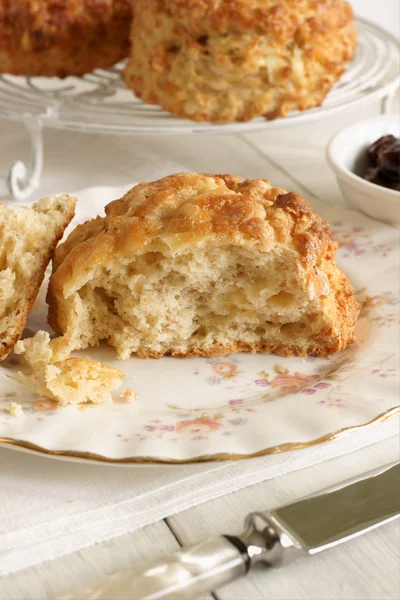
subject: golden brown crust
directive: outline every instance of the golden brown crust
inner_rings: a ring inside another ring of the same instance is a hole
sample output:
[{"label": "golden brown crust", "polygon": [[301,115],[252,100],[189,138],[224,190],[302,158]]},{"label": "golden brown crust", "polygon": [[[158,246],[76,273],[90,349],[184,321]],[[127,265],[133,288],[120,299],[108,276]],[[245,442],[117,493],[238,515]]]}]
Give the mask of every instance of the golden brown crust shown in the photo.
[{"label": "golden brown crust", "polygon": [[[66,228],[72,219],[75,213],[75,200],[69,197],[65,201],[63,213],[63,221],[54,233],[54,236],[51,243],[48,247],[39,267],[32,275],[27,292],[25,297],[21,297],[18,306],[18,318],[14,321],[13,325],[0,340],[0,361],[4,360],[12,350],[15,344],[20,338],[25,327],[28,314],[35,301],[44,278],[46,269],[52,257],[54,251]],[[0,321],[4,315],[0,314]]]},{"label": "golden brown crust", "polygon": [[176,18],[178,22],[193,34],[203,33],[205,29],[212,32],[225,34],[234,31],[255,31],[261,34],[272,34],[279,40],[285,40],[293,38],[297,31],[299,26],[307,20],[313,19],[310,23],[314,34],[318,34],[322,29],[343,27],[352,17],[352,11],[350,5],[339,0],[204,0],[136,0],[138,10],[145,4],[154,6],[165,11],[170,16]]},{"label": "golden brown crust", "polygon": [[[27,297],[21,301],[19,308],[20,312],[19,317],[14,323],[13,327],[7,331],[5,336],[0,339],[0,361],[4,360],[12,350],[15,344],[20,338],[24,329],[29,312],[35,301],[44,277],[46,269],[50,261],[51,253],[49,253],[49,256],[44,259],[40,268],[34,275]],[[55,241],[54,246],[51,251],[53,251],[60,238]]]},{"label": "golden brown crust", "polygon": [[0,72],[6,73],[65,77],[69,75],[77,75],[89,72],[96,68],[107,68],[127,56],[129,48],[129,31],[131,23],[131,0],[61,0],[0,0]]},{"label": "golden brown crust", "polygon": [[55,253],[54,265],[56,270],[51,279],[50,289],[60,293],[78,282],[86,281],[97,265],[105,265],[117,256],[129,255],[160,238],[177,247],[215,236],[229,238],[238,243],[255,244],[262,248],[268,246],[274,237],[282,244],[294,245],[304,263],[318,263],[318,258],[325,255],[329,246],[334,251],[337,245],[332,241],[329,225],[321,220],[302,197],[293,193],[286,194],[281,188],[273,188],[268,180],[245,180],[241,177],[205,175],[179,173],[151,183],[140,183],[120,199],[106,205],[106,218],[97,218],[77,227]]},{"label": "golden brown crust", "polygon": [[131,56],[125,71],[126,84],[145,102],[158,104],[175,115],[201,121],[227,122],[248,120],[263,115],[268,119],[287,115],[290,110],[303,110],[319,105],[343,72],[346,64],[353,56],[357,38],[351,7],[342,0],[136,0],[131,37]]},{"label": "golden brown crust", "polygon": [[[296,339],[288,338],[288,342],[262,340],[258,343],[245,343],[240,340],[228,345],[190,340],[175,348],[160,351],[147,348],[138,348],[138,356],[159,357],[169,352],[175,356],[211,356],[239,351],[275,352],[284,355],[307,355],[324,356],[341,350],[354,340],[354,329],[359,307],[354,299],[352,286],[334,262],[337,245],[332,239],[329,225],[318,216],[301,196],[272,186],[268,180],[246,180],[239,176],[179,173],[154,182],[138,184],[123,197],[110,203],[105,209],[106,217],[97,218],[77,227],[56,251],[53,263],[54,271],[50,281],[48,298],[50,323],[57,332],[64,333],[70,328],[74,329],[74,302],[85,302],[80,295],[86,284],[90,286],[99,273],[112,273],[114,265],[133,264],[137,256],[157,259],[163,249],[177,255],[188,248],[207,247],[217,244],[246,248],[256,253],[268,252],[273,247],[291,255],[304,273],[304,285],[312,291],[313,298],[321,298],[315,317],[323,324],[316,335],[312,335],[307,346],[296,343]],[[116,345],[111,332],[108,343]]]}]

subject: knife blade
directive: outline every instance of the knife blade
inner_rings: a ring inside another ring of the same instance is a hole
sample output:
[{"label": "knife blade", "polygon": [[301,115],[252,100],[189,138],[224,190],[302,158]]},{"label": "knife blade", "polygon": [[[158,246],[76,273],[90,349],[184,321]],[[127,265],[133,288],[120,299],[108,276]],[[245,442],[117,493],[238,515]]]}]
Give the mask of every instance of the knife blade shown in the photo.
[{"label": "knife blade", "polygon": [[159,559],[130,571],[115,573],[94,587],[80,590],[59,600],[189,600],[199,595],[216,589],[246,574],[256,563],[262,563],[270,568],[279,567],[301,556],[313,555],[351,539],[400,516],[400,463],[395,463],[367,473],[291,504],[269,511],[253,513],[247,517],[244,532],[238,536],[219,536],[188,547],[184,547],[164,558]]}]

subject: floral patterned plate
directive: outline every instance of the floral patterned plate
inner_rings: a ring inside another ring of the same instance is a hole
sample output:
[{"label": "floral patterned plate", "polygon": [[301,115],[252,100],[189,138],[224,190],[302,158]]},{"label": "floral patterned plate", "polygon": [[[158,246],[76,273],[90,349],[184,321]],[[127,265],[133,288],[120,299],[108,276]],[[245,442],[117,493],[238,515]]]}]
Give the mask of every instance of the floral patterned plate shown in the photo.
[{"label": "floral patterned plate", "polygon": [[[80,354],[120,367],[127,373],[125,386],[138,390],[138,400],[133,404],[115,402],[106,406],[91,405],[60,407],[52,401],[31,395],[14,379],[14,372],[19,368],[18,359],[13,355],[0,365],[0,443],[64,457],[77,457],[110,462],[186,462],[196,460],[232,459],[296,449],[332,439],[345,432],[391,416],[398,411],[399,343],[399,236],[395,229],[352,211],[313,202],[317,211],[330,222],[339,245],[338,262],[350,277],[363,308],[357,327],[357,343],[342,353],[326,359],[310,358],[284,358],[273,355],[240,354],[210,359],[179,359],[143,360],[133,357],[121,364],[107,345]],[[92,188],[79,193],[79,209],[74,225],[101,211],[105,203],[123,194],[126,188]],[[46,327],[45,284],[29,318],[25,335]],[[22,417],[11,416],[7,410],[11,401],[20,402],[23,408]]]}]

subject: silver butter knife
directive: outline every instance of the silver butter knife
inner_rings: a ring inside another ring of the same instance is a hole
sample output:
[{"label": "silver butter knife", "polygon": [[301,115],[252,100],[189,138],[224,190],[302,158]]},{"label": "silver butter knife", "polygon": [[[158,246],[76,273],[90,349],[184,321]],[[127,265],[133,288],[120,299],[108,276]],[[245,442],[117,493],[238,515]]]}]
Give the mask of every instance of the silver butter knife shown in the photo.
[{"label": "silver butter knife", "polygon": [[400,513],[400,463],[396,463],[365,474],[356,479],[350,480],[294,503],[269,511],[250,514],[246,520],[244,533],[238,536],[219,536],[189,547],[185,547],[165,557],[143,565],[131,571],[115,573],[94,587],[80,590],[61,600],[188,600],[224,585],[246,574],[256,564],[261,562],[268,567],[279,567],[299,557],[318,553],[364,533],[398,517]]}]

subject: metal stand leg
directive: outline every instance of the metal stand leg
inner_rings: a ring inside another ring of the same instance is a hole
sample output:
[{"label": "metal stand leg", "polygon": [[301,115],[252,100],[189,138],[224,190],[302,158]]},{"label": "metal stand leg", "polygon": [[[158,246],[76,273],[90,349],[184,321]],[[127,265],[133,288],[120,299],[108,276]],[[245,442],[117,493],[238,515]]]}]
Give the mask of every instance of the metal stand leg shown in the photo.
[{"label": "metal stand leg", "polygon": [[390,113],[392,108],[394,97],[398,90],[398,87],[393,87],[390,92],[383,96],[381,100],[381,113],[382,115],[386,115]]},{"label": "metal stand leg", "polygon": [[38,119],[33,119],[29,121],[23,121],[30,135],[31,141],[31,151],[32,155],[31,162],[31,167],[29,171],[23,161],[15,161],[11,166],[8,174],[7,183],[8,191],[12,198],[18,201],[23,201],[27,199],[38,186],[43,168],[43,147],[42,124]]},{"label": "metal stand leg", "polygon": [[388,114],[389,112],[391,101],[391,99],[389,95],[385,95],[381,100],[381,114],[384,115]]}]

